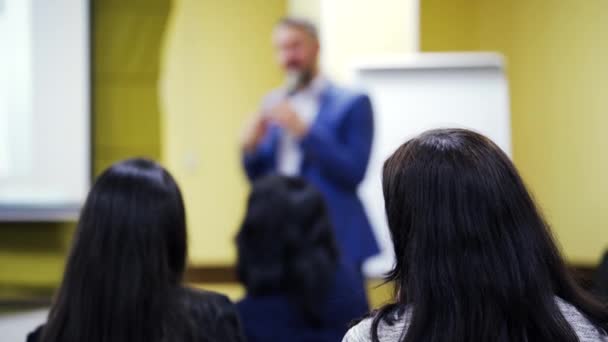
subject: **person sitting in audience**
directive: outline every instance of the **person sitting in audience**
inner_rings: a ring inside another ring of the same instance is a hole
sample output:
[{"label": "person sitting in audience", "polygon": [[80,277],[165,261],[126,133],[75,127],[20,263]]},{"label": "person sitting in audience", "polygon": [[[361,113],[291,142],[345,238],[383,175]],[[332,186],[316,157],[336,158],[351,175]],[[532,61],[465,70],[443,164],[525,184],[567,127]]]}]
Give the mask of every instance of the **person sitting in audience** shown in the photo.
[{"label": "person sitting in audience", "polygon": [[488,138],[470,131],[458,129],[428,131],[405,143],[385,162],[383,170],[383,189],[386,211],[397,263],[387,277],[396,286],[396,302],[383,307],[349,330],[343,342],[374,341],[417,341],[607,341],[608,313],[604,305],[594,300],[577,286],[562,259],[546,223],[509,158]]},{"label": "person sitting in audience", "polygon": [[606,251],[603,256],[596,271],[595,270],[593,290],[596,296],[602,300],[608,303],[608,251]]},{"label": "person sitting in audience", "polygon": [[113,165],[99,177],[88,196],[79,221],[61,285],[49,314],[47,323],[28,336],[28,341],[54,342],[123,342],[144,341],[149,342],[172,341],[243,341],[238,316],[234,305],[222,295],[187,288],[182,284],[187,252],[187,243],[185,210],[179,188],[169,173],[156,163],[143,159],[131,159]]},{"label": "person sitting in audience", "polygon": [[300,341],[335,342],[341,340],[351,321],[366,313],[368,308],[365,290],[360,280],[359,271],[352,265],[341,260],[334,238],[329,217],[322,195],[302,179],[275,175],[264,177],[254,183],[248,202],[247,212],[237,237],[238,256],[237,269],[239,279],[244,284],[247,293],[244,299],[236,304],[242,319],[245,335],[249,342],[296,342]]}]

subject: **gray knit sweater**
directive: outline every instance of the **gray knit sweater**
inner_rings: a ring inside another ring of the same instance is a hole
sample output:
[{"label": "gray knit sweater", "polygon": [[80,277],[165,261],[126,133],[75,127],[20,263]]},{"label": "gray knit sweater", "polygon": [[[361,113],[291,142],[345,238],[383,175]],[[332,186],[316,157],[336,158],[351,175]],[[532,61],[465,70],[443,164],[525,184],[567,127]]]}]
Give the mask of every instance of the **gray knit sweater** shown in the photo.
[{"label": "gray knit sweater", "polygon": [[[608,335],[598,329],[573,306],[558,298],[556,300],[559,308],[564,317],[571,325],[579,338],[580,342],[608,342]],[[396,342],[401,340],[403,333],[408,326],[411,315],[411,310],[406,310],[404,317],[392,326],[390,326],[381,322],[378,329],[380,342]],[[369,342],[372,340],[370,335],[372,319],[370,318],[364,320],[349,330],[345,336],[342,342]]]}]

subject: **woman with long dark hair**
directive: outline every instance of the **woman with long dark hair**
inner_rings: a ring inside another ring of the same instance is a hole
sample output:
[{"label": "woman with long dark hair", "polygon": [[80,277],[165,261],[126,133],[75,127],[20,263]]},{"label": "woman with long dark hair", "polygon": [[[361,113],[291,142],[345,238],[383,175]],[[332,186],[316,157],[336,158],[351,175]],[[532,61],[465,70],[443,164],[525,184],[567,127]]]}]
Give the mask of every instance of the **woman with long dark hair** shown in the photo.
[{"label": "woman with long dark hair", "polygon": [[255,182],[248,201],[247,212],[237,237],[238,257],[237,269],[239,278],[246,288],[247,295],[237,306],[241,315],[245,335],[249,342],[296,342],[300,341],[333,342],[340,341],[352,320],[364,314],[368,309],[365,292],[358,270],[342,261],[334,240],[333,232],[322,195],[302,179],[277,176],[267,176]]},{"label": "woman with long dark hair", "polygon": [[179,188],[169,173],[156,163],[143,159],[131,159],[112,166],[99,177],[88,196],[78,224],[62,283],[50,312],[47,323],[28,338],[28,341],[55,342],[123,342],[144,341],[148,342],[175,341],[241,341],[240,326],[234,306],[223,296],[208,292],[191,290],[181,285],[186,264],[187,244],[185,210]]},{"label": "woman with long dark hair", "polygon": [[383,172],[383,188],[386,211],[397,262],[387,278],[396,286],[396,303],[385,306],[351,329],[344,338],[345,342],[368,341],[403,341],[407,342],[436,341],[549,341],[554,342],[607,341],[608,317],[607,308],[584,293],[572,279],[550,234],[549,229],[511,161],[495,144],[481,134],[459,129],[447,129],[427,132],[405,143],[385,162]]}]

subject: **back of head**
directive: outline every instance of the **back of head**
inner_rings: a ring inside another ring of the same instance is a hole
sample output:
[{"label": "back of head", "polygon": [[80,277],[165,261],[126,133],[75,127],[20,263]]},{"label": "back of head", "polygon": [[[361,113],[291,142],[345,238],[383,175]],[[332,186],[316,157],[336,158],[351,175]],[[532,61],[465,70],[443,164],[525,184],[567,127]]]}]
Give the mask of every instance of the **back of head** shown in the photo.
[{"label": "back of head", "polygon": [[570,302],[597,324],[605,327],[607,315],[602,307],[584,295],[570,277],[549,232],[548,228],[511,161],[494,143],[480,134],[460,129],[447,129],[427,132],[403,144],[385,163],[383,173],[383,188],[387,216],[396,256],[396,265],[388,277],[398,285],[398,303],[384,308],[375,318],[374,331],[380,319],[390,317],[389,312],[411,306],[414,312],[404,341],[577,341],[576,335],[559,311],[555,301],[556,296]]},{"label": "back of head", "polygon": [[269,176],[254,183],[248,202],[246,215],[237,238],[238,256],[237,270],[239,278],[246,288],[249,295],[257,296],[282,293],[287,295],[305,314],[312,321],[318,320],[316,312],[330,284],[337,262],[338,256],[327,211],[321,194],[301,179],[278,176]]},{"label": "back of head", "polygon": [[81,215],[66,268],[64,278],[43,333],[43,341],[53,342],[80,341],[99,342],[144,341],[160,341],[163,336],[170,335],[175,326],[167,323],[175,314],[172,308],[172,293],[180,285],[186,259],[186,228],[184,207],[179,189],[172,177],[159,164],[143,159],[132,159],[113,165],[98,178],[89,194]]}]

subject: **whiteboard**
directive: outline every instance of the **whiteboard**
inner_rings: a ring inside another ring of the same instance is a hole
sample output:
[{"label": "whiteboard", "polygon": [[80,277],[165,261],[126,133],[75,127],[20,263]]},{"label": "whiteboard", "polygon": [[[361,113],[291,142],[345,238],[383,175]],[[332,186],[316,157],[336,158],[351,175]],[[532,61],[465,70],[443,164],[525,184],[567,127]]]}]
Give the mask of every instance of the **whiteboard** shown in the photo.
[{"label": "whiteboard", "polygon": [[90,0],[0,0],[0,222],[28,221],[55,221],[76,220],[91,183],[91,154],[90,41]]},{"label": "whiteboard", "polygon": [[510,156],[511,154],[511,136],[508,82],[505,76],[503,57],[493,53],[424,53],[404,56],[378,58],[358,63],[354,68],[356,84],[369,94],[374,108],[375,135],[368,170],[359,192],[382,250],[381,254],[369,260],[364,266],[364,273],[370,277],[383,276],[393,265],[394,256],[386,221],[381,183],[382,162],[404,142],[428,129],[454,127],[473,129],[489,137]]}]

